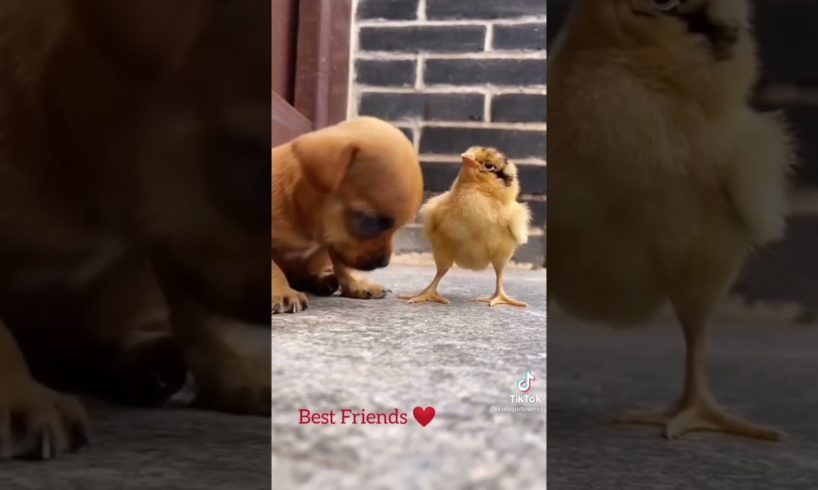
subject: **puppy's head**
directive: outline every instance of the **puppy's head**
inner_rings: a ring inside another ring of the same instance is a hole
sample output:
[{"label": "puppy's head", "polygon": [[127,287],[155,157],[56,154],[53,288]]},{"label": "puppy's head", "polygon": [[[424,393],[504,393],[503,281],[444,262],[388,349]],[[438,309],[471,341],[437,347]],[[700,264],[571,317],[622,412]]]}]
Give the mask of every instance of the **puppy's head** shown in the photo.
[{"label": "puppy's head", "polygon": [[[134,141],[138,146],[136,167],[148,173],[142,181],[141,222],[137,225],[167,258],[177,281],[217,312],[231,316],[266,322],[269,316],[270,210],[270,61],[269,32],[270,4],[269,0],[249,0],[230,2],[210,0],[208,4],[212,15],[173,78],[143,106]],[[151,177],[156,178],[159,185],[151,185]]]},{"label": "puppy's head", "polygon": [[322,243],[335,259],[352,268],[363,270],[371,270],[388,265],[392,252],[392,241],[396,231],[413,219],[422,201],[423,185],[419,162],[412,145],[398,128],[377,119],[364,117],[352,120],[302,136],[292,143],[292,148],[301,168],[305,183],[324,197],[321,207],[320,228]]},{"label": "puppy's head", "polygon": [[65,156],[89,166],[82,175],[92,175],[95,186],[89,193],[110,225],[148,251],[157,265],[166,290],[181,292],[222,315],[266,322],[269,314],[270,192],[269,186],[270,110],[270,0],[245,0],[241,2],[202,0],[109,2],[105,0],[65,0],[73,6],[76,25],[51,65],[49,103]]}]

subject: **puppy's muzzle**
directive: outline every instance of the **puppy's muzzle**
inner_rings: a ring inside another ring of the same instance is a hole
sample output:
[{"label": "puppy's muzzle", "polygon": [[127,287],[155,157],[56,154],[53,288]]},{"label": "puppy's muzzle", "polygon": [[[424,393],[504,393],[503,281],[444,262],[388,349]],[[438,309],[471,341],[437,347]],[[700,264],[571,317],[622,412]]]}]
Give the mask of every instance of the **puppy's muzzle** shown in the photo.
[{"label": "puppy's muzzle", "polygon": [[365,271],[369,271],[388,266],[390,262],[390,255],[383,255],[358,264],[357,269]]}]

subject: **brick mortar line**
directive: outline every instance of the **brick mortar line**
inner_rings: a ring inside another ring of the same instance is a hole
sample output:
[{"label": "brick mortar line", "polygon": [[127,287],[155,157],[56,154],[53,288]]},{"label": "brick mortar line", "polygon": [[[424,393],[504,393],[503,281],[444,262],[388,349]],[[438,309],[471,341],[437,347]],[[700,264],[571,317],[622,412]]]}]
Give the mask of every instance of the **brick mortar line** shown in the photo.
[{"label": "brick mortar line", "polygon": [[349,119],[358,116],[360,112],[360,107],[362,96],[362,92],[359,86],[355,83],[351,83],[349,88],[347,108],[347,118]]},{"label": "brick mortar line", "polygon": [[424,77],[425,73],[426,59],[426,55],[421,53],[417,56],[415,70],[416,77],[415,82],[415,90],[423,90],[425,87]]},{"label": "brick mortar line", "polygon": [[412,126],[413,132],[413,139],[415,154],[418,155],[420,154],[420,138],[422,126],[420,120],[414,122]]},{"label": "brick mortar line", "polygon": [[406,53],[376,52],[359,51],[356,54],[355,60],[378,61],[416,61],[420,54],[426,54],[424,53]]},{"label": "brick mortar line", "polygon": [[524,50],[516,49],[511,49],[495,48],[490,49],[482,52],[487,55],[491,54],[495,54],[501,57],[508,53],[515,55],[518,53],[525,53],[542,55],[543,59],[547,59],[547,51],[544,49],[522,49]]},{"label": "brick mortar line", "polygon": [[418,3],[417,12],[416,17],[417,15],[417,21],[422,22],[428,22],[426,13],[427,9],[427,0],[419,0]]},{"label": "brick mortar line", "polygon": [[[409,20],[371,19],[355,21],[361,27],[413,27],[436,26],[440,27],[453,26],[486,26],[490,24],[504,26],[513,26],[540,23],[547,23],[547,16],[525,16],[503,19],[456,19],[448,20],[444,19],[432,20],[421,19]],[[422,0],[418,3],[425,3],[426,0]]]},{"label": "brick mortar line", "polygon": [[382,61],[408,61],[417,59],[419,55],[427,55],[426,59],[435,60],[490,60],[494,59],[501,60],[532,60],[547,61],[547,52],[544,50],[533,51],[517,50],[499,50],[462,53],[433,52],[421,50],[417,53],[396,53],[388,51],[357,51],[355,54],[355,60]]},{"label": "brick mortar line", "polygon": [[495,96],[502,95],[546,95],[546,86],[536,85],[520,87],[512,86],[482,85],[455,86],[451,85],[440,85],[426,86],[419,89],[417,87],[379,86],[357,84],[362,93],[398,94],[414,94],[447,95],[467,94],[472,95],[491,95]]},{"label": "brick mortar line", "polygon": [[492,51],[493,46],[494,34],[494,24],[487,24],[485,33],[484,52],[488,52]]}]

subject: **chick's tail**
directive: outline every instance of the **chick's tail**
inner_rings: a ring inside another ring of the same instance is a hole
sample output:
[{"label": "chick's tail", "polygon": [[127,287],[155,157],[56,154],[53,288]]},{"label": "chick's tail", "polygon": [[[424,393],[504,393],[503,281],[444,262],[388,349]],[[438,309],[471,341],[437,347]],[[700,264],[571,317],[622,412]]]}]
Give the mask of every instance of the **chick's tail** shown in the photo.
[{"label": "chick's tail", "polygon": [[753,245],[760,245],[783,237],[787,208],[788,179],[796,162],[793,139],[781,115],[777,113],[759,114],[748,111],[737,142],[735,154],[727,168],[726,183],[727,190],[741,218],[748,230]]}]

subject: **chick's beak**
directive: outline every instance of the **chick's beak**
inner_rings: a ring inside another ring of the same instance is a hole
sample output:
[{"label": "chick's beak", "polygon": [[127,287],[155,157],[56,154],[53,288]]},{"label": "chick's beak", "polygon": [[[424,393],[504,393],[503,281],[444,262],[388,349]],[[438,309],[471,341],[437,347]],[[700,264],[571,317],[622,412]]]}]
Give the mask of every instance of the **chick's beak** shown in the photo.
[{"label": "chick's beak", "polygon": [[472,168],[476,168],[478,165],[471,154],[467,152],[460,155],[463,160],[463,162],[464,166]]}]

